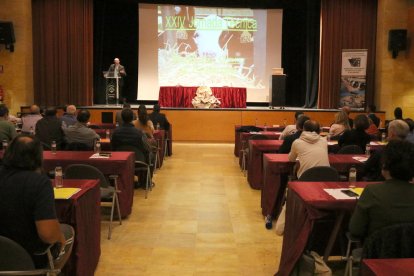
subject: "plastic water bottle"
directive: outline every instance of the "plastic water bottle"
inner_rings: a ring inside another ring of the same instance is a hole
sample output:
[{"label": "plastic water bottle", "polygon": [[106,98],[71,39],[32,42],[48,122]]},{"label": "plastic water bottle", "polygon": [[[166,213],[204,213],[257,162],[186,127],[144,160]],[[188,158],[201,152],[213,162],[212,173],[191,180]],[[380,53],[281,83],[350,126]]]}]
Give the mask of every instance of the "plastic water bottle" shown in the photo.
[{"label": "plastic water bottle", "polygon": [[63,186],[63,173],[62,168],[61,166],[57,166],[56,168],[55,166],[55,187],[58,188],[62,188]]},{"label": "plastic water bottle", "polygon": [[95,141],[94,152],[99,154],[101,151],[101,143],[99,139],[98,139]]},{"label": "plastic water bottle", "polygon": [[29,132],[30,135],[32,136],[36,135],[35,134],[33,127],[34,126],[31,126]]},{"label": "plastic water bottle", "polygon": [[8,146],[8,142],[5,138],[3,141],[2,139],[2,147],[4,152],[5,152]]},{"label": "plastic water bottle", "polygon": [[264,131],[267,131],[267,123],[265,121],[264,126]]},{"label": "plastic water bottle", "polygon": [[357,171],[355,167],[356,166],[352,166],[349,171],[349,188],[355,188],[355,183],[357,180]]},{"label": "plastic water bottle", "polygon": [[157,123],[156,126],[156,130],[160,130],[160,123]]},{"label": "plastic water bottle", "polygon": [[366,143],[365,153],[367,158],[369,158],[370,157],[371,147],[369,143],[367,145]]},{"label": "plastic water bottle", "polygon": [[384,131],[381,136],[381,142],[385,143],[386,141],[386,134]]},{"label": "plastic water bottle", "polygon": [[56,141],[53,140],[51,144],[51,150],[52,154],[56,154],[57,148],[57,146]]},{"label": "plastic water bottle", "polygon": [[108,129],[107,128],[105,132],[106,136],[106,139],[110,139],[110,130]]}]

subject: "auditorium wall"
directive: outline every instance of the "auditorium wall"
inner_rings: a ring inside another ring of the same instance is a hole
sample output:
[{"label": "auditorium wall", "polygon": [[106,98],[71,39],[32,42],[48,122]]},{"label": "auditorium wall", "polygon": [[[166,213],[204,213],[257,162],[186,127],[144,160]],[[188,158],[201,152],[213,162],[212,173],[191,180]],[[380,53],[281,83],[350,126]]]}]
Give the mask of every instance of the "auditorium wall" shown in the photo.
[{"label": "auditorium wall", "polygon": [[[386,111],[387,119],[393,119],[393,111],[395,107],[400,106],[403,110],[404,117],[409,117],[414,118],[414,0],[378,0],[377,44],[376,81],[376,103],[379,109]],[[390,51],[388,51],[388,33],[390,29],[408,29],[408,35],[409,41],[407,51],[400,52],[397,58],[393,59]]]},{"label": "auditorium wall", "polygon": [[34,98],[33,85],[33,62],[32,39],[32,27],[31,0],[21,0],[17,1],[0,1],[0,21],[12,21],[14,26],[14,31],[16,40],[13,53],[4,49],[4,45],[0,45],[0,65],[3,66],[3,73],[0,73],[0,83],[5,93],[5,102],[11,110],[11,113],[14,114],[20,110],[20,106],[31,104]]}]

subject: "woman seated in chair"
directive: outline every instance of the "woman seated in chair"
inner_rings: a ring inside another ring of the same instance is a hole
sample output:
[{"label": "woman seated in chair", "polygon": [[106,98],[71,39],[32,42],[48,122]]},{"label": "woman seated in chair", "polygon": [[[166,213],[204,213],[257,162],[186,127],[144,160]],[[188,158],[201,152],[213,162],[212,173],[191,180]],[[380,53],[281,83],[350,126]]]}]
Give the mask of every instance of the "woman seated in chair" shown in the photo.
[{"label": "woman seated in chair", "polygon": [[365,132],[367,128],[368,130],[369,124],[368,116],[360,114],[355,117],[354,122],[354,128],[350,130],[345,130],[345,132],[339,137],[338,142],[339,147],[342,147],[348,145],[356,145],[360,146],[362,150],[365,150],[366,144],[370,143],[371,139],[371,137]]},{"label": "woman seated in chair", "polygon": [[377,230],[386,226],[401,223],[414,222],[414,185],[410,182],[414,175],[414,145],[409,142],[393,140],[385,147],[383,154],[382,167],[382,173],[385,179],[384,183],[368,185],[364,190],[358,202],[349,226],[351,234],[356,237],[365,238]]},{"label": "woman seated in chair", "polygon": [[142,131],[146,134],[148,138],[153,138],[154,128],[152,121],[149,118],[145,105],[140,105],[138,109],[138,119],[133,121],[134,126]]},{"label": "woman seated in chair", "polygon": [[329,130],[329,134],[332,140],[338,140],[339,136],[343,134],[346,130],[350,130],[350,127],[347,113],[345,111],[341,111],[335,114],[335,120],[333,124],[331,126]]}]

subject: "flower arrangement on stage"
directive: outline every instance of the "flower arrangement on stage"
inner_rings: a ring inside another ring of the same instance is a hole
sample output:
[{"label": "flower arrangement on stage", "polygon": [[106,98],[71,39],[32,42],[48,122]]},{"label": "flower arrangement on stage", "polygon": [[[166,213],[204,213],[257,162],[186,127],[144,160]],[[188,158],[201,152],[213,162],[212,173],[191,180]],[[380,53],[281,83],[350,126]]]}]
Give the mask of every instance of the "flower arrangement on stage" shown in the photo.
[{"label": "flower arrangement on stage", "polygon": [[196,96],[193,98],[192,103],[194,108],[216,108],[220,107],[221,102],[214,96],[212,92],[210,87],[204,86],[199,86],[196,92]]}]

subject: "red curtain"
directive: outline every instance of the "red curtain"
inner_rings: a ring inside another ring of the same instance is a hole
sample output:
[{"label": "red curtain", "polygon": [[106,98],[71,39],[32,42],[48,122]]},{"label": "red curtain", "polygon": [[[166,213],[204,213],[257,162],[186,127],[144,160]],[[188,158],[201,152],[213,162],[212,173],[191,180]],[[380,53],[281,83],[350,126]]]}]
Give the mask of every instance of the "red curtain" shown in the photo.
[{"label": "red curtain", "polygon": [[79,105],[92,105],[93,73],[93,0],[33,0],[32,5],[33,27],[33,52],[34,74],[34,87],[35,103],[42,105],[61,105],[69,103]]},{"label": "red curtain", "polygon": [[337,108],[339,104],[340,76],[341,76],[341,57],[342,49],[368,49],[367,74],[366,102],[372,103],[374,98],[376,42],[377,4],[377,0],[321,0],[321,47],[320,70],[320,80],[318,104],[318,108]]}]

